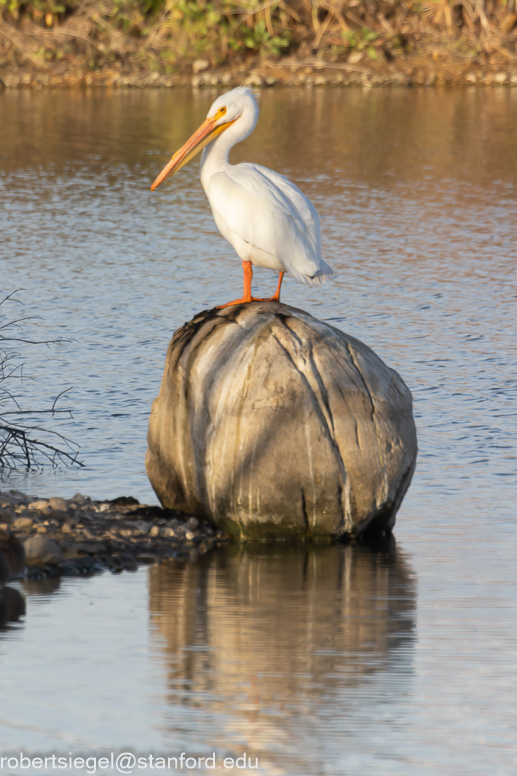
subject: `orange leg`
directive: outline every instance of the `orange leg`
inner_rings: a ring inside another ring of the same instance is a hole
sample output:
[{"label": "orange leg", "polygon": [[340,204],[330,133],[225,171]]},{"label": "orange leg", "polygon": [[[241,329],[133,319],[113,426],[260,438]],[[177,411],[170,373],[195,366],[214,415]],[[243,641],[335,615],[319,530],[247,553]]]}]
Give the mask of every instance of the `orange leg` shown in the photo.
[{"label": "orange leg", "polygon": [[269,301],[280,301],[280,294],[281,286],[284,274],[283,270],[279,274],[279,279],[277,289],[275,293],[270,299]]},{"label": "orange leg", "polygon": [[242,261],[244,279],[243,288],[243,297],[240,299],[232,301],[223,305],[218,306],[218,309],[238,304],[248,303],[254,301],[279,301],[280,297],[280,290],[284,273],[285,272],[280,272],[278,285],[275,294],[270,299],[256,298],[252,297],[251,293],[252,271],[252,265],[250,261],[246,261]]}]

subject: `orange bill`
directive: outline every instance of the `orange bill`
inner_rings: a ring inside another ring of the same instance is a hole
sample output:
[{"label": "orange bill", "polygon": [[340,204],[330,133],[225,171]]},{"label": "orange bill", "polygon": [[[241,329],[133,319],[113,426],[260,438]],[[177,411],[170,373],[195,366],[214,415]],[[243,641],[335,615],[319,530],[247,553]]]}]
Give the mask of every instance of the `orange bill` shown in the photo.
[{"label": "orange bill", "polygon": [[152,192],[162,183],[168,175],[173,174],[179,170],[195,157],[203,148],[211,142],[234,122],[234,120],[214,127],[216,120],[215,118],[207,118],[186,143],[174,154],[169,162],[163,169],[154,182],[151,187]]}]

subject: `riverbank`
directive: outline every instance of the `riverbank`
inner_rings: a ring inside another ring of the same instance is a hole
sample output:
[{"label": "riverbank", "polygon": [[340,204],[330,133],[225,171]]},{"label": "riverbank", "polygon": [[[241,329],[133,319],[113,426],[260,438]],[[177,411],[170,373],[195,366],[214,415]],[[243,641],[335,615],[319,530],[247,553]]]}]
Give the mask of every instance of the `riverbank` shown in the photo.
[{"label": "riverbank", "polygon": [[27,557],[27,577],[31,579],[60,576],[88,576],[108,570],[114,573],[133,571],[143,564],[149,565],[166,558],[182,558],[194,560],[227,540],[223,533],[200,523],[194,517],[155,506],[143,505],[130,496],[107,501],[94,500],[79,494],[68,500],[55,497],[48,499],[32,497],[17,491],[0,492],[0,530],[7,531],[13,535],[24,545]]},{"label": "riverbank", "polygon": [[193,0],[189,3],[139,0],[66,2],[59,6],[45,0],[20,3],[15,0],[0,11],[0,88],[33,87],[136,87],[211,86],[338,85],[380,86],[391,85],[517,85],[517,14],[504,2],[464,2],[459,5],[448,0],[418,5],[402,0],[368,4],[353,0],[335,3],[298,0],[262,3],[257,0],[219,0],[209,3]]},{"label": "riverbank", "polygon": [[104,67],[94,72],[76,68],[53,67],[43,72],[38,72],[29,67],[9,68],[0,76],[0,89],[84,88],[95,87],[121,88],[224,87],[229,89],[241,85],[256,87],[293,86],[319,87],[326,86],[344,87],[349,86],[363,87],[460,86],[517,86],[517,65],[506,61],[482,65],[478,63],[446,61],[437,63],[424,56],[407,57],[402,64],[381,64],[369,61],[360,64],[334,63],[313,57],[302,61],[292,57],[287,57],[278,62],[263,60],[240,65],[212,68],[199,73],[186,73],[174,75],[139,70],[129,72],[119,67]]}]

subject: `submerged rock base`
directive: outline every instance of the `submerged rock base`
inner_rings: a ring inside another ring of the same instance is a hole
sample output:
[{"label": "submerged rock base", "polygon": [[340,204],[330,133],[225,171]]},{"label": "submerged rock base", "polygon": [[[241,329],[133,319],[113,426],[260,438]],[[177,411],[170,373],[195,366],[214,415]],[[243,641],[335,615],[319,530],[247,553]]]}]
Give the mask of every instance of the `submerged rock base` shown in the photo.
[{"label": "submerged rock base", "polygon": [[30,579],[58,576],[87,576],[107,570],[114,572],[134,571],[142,564],[151,564],[164,558],[176,557],[194,559],[221,543],[226,538],[223,533],[205,525],[200,525],[197,519],[184,514],[154,506],[140,505],[136,499],[123,497],[110,501],[94,501],[79,494],[68,500],[60,498],[40,499],[18,492],[0,492],[0,531],[7,532],[22,543],[26,553],[27,575]]},{"label": "submerged rock base", "polygon": [[366,345],[304,312],[277,302],[260,302],[203,312],[176,332],[168,350],[160,394],[153,404],[149,426],[146,468],[151,483],[164,507],[182,510],[240,539],[329,541],[342,538],[354,538],[367,531],[390,531],[416,465],[417,443],[410,392],[398,374],[386,366]]}]

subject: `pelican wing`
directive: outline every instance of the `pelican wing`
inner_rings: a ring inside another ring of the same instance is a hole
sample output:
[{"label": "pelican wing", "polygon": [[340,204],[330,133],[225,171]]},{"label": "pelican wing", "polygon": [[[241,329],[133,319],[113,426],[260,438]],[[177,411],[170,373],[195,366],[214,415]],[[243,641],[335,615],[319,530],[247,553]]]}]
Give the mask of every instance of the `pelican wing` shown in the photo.
[{"label": "pelican wing", "polygon": [[209,185],[209,199],[213,210],[232,233],[251,245],[279,259],[290,273],[299,279],[309,282],[318,282],[332,271],[321,258],[319,219],[315,208],[296,186],[284,177],[266,168],[252,164],[240,164],[213,175]]}]

